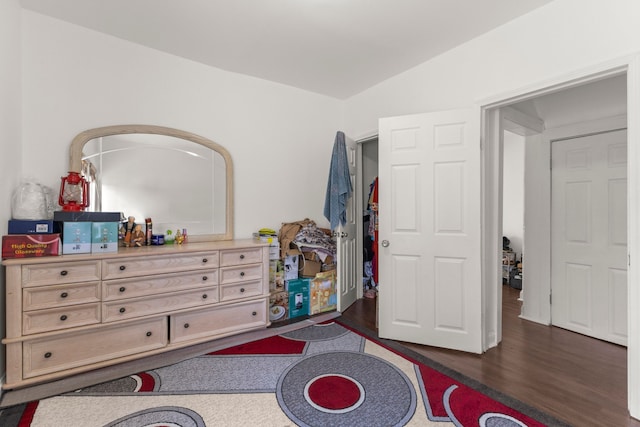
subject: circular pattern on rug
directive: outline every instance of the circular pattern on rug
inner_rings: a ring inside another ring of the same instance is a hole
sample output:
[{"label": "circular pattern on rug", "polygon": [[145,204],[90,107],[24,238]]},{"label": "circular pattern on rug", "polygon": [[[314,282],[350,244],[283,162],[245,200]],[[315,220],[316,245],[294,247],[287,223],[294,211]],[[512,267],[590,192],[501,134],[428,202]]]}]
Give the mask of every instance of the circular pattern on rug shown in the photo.
[{"label": "circular pattern on rug", "polygon": [[205,427],[206,425],[201,416],[192,410],[187,408],[167,406],[163,407],[152,408],[134,413],[116,420],[106,425],[105,427],[198,427]]},{"label": "circular pattern on rug", "polygon": [[479,422],[479,427],[526,427],[526,425],[520,421],[508,415],[499,413],[485,413],[480,417]]},{"label": "circular pattern on rug", "polygon": [[359,382],[352,378],[342,375],[322,375],[309,381],[305,387],[304,396],[308,403],[318,410],[329,413],[346,413],[360,406],[364,400],[365,396],[364,388]]},{"label": "circular pattern on rug", "polygon": [[338,425],[367,425],[403,426],[412,418],[416,408],[417,397],[413,386],[407,376],[395,366],[378,357],[356,352],[328,352],[307,357],[292,365],[281,375],[276,388],[276,394],[279,404],[288,417],[301,426]]},{"label": "circular pattern on rug", "polygon": [[321,341],[336,338],[348,334],[349,330],[334,322],[333,323],[323,324],[316,324],[311,327],[308,327],[292,331],[282,334],[282,336],[293,340],[314,341]]}]

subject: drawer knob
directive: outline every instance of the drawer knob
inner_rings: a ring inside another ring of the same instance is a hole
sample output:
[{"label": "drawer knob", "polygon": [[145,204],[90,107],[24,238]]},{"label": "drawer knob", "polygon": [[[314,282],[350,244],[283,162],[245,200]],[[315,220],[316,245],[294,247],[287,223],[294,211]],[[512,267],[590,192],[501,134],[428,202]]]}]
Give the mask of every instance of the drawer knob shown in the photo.
[{"label": "drawer knob", "polygon": [[67,315],[62,315],[60,318],[61,321],[63,321],[67,320]]},{"label": "drawer knob", "polygon": [[119,310],[120,313],[123,313],[127,310],[123,307],[121,307]]},{"label": "drawer knob", "polygon": [[63,292],[60,296],[62,298],[66,298],[68,297],[68,293],[67,292]]},{"label": "drawer knob", "polygon": [[152,332],[150,331],[149,330],[146,334],[147,338],[148,337],[152,336]]},{"label": "drawer knob", "polygon": [[124,271],[126,268],[126,266],[124,265],[122,265],[119,267],[120,271]]},{"label": "drawer knob", "polygon": [[240,276],[243,277],[245,276],[245,272],[240,272]]},{"label": "drawer knob", "polygon": [[202,297],[203,299],[207,299],[208,295],[207,294],[203,294]]},{"label": "drawer knob", "polygon": [[241,254],[240,257],[241,260],[245,258],[245,255],[243,254]]},{"label": "drawer knob", "polygon": [[52,357],[52,353],[50,352],[46,352],[44,355],[45,358],[50,358]]},{"label": "drawer knob", "polygon": [[120,287],[119,290],[119,292],[125,292],[126,288],[124,287]]},{"label": "drawer knob", "polygon": [[256,316],[257,314],[256,310],[255,312],[254,310],[252,313],[253,316]]},{"label": "drawer knob", "polygon": [[202,261],[203,263],[207,263],[208,261],[208,259],[207,258],[203,258]]},{"label": "drawer knob", "polygon": [[190,324],[188,323],[186,323],[183,325],[185,329],[189,328],[190,326]]},{"label": "drawer knob", "polygon": [[208,277],[207,276],[203,276],[202,279],[203,281],[207,281],[208,279]]},{"label": "drawer knob", "polygon": [[245,292],[245,288],[240,288],[240,292],[243,293]]},{"label": "drawer knob", "polygon": [[62,270],[60,273],[61,276],[66,276],[68,273],[68,271],[66,270]]}]

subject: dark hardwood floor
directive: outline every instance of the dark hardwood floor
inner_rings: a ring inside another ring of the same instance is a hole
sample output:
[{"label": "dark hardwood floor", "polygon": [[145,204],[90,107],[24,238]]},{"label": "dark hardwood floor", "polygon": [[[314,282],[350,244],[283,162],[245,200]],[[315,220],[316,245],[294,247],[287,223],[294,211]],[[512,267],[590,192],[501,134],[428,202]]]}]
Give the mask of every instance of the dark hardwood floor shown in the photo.
[{"label": "dark hardwood floor", "polygon": [[[594,339],[559,328],[542,325],[519,318],[520,310],[519,291],[503,285],[503,339],[500,344],[481,355],[407,343],[403,344],[421,354],[505,394],[522,401],[574,426],[585,426],[640,427],[640,421],[630,418],[627,408],[627,349],[623,347]],[[360,299],[341,315],[352,320],[375,332],[375,299]]]}]

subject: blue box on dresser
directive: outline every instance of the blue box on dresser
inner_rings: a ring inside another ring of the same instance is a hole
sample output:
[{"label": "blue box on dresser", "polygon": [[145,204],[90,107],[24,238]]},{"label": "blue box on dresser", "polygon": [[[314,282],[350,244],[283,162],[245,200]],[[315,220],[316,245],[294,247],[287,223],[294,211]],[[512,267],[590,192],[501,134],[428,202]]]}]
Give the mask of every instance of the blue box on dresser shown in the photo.
[{"label": "blue box on dresser", "polygon": [[8,221],[8,234],[51,234],[60,232],[60,228],[59,223],[57,223],[52,220],[22,220],[12,219]]}]

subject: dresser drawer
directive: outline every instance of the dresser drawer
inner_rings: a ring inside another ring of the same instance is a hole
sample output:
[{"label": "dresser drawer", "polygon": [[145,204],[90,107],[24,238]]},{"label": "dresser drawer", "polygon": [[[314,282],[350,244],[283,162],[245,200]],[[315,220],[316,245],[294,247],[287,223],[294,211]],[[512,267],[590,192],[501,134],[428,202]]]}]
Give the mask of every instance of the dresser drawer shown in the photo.
[{"label": "dresser drawer", "polygon": [[84,303],[100,302],[101,297],[100,290],[100,282],[84,283],[23,288],[23,310],[27,311],[79,304]]},{"label": "dresser drawer", "polygon": [[263,262],[263,252],[261,247],[257,248],[252,248],[232,250],[225,250],[220,252],[220,266],[230,266],[248,264]]},{"label": "dresser drawer", "polygon": [[138,258],[134,257],[119,259],[108,259],[102,261],[103,279],[115,279],[165,273],[170,273],[184,271],[191,271],[197,269],[209,269],[218,267],[218,251],[180,254],[151,256]]},{"label": "dresser drawer", "polygon": [[218,302],[218,286],[194,290],[168,293],[145,297],[131,299],[119,300],[103,303],[102,308],[102,316],[103,322],[110,322],[155,314],[168,312],[176,310],[212,304]]},{"label": "dresser drawer", "polygon": [[204,270],[192,273],[183,273],[169,274],[158,276],[151,276],[140,278],[135,278],[104,281],[102,285],[103,289],[103,300],[106,301],[150,295],[166,292],[170,292],[195,288],[209,287],[218,283],[218,270]]},{"label": "dresser drawer", "polygon": [[220,301],[226,301],[254,296],[262,294],[262,280],[255,280],[253,281],[243,282],[227,285],[222,285],[220,288]]},{"label": "dresser drawer", "polygon": [[28,378],[99,362],[159,348],[165,347],[167,343],[167,317],[161,317],[130,324],[72,333],[50,338],[27,341],[23,343],[24,378]]},{"label": "dresser drawer", "polygon": [[214,307],[204,310],[178,314],[170,317],[170,332],[171,342],[176,343],[192,340],[231,334],[238,331],[267,326],[267,299],[224,306]]},{"label": "dresser drawer", "polygon": [[262,280],[263,267],[262,264],[253,264],[251,265],[246,265],[235,267],[226,267],[220,269],[220,284],[226,284],[252,280]]},{"label": "dresser drawer", "polygon": [[26,265],[22,266],[22,287],[28,287],[52,284],[61,284],[74,283],[88,281],[95,281],[101,279],[101,266],[100,261],[83,261]]},{"label": "dresser drawer", "polygon": [[32,311],[23,313],[23,334],[26,335],[38,333],[58,330],[87,325],[100,323],[101,316],[99,302],[94,304],[84,304],[53,309]]}]

